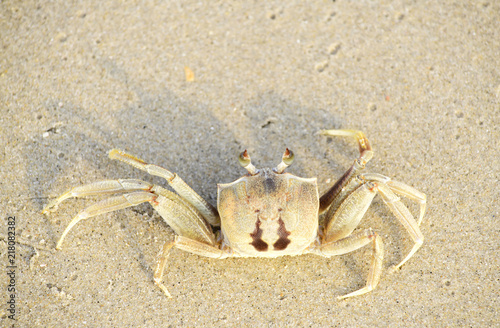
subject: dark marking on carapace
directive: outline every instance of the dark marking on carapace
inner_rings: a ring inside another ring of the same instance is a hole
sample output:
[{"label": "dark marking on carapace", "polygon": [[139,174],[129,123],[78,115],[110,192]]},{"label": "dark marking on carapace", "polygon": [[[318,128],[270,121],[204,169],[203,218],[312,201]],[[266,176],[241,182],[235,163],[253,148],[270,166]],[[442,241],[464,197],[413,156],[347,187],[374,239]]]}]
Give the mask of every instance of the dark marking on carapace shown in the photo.
[{"label": "dark marking on carapace", "polygon": [[276,191],[276,185],[275,181],[271,178],[266,178],[263,183],[264,183],[264,189],[266,193],[271,193],[275,191]]},{"label": "dark marking on carapace", "polygon": [[267,251],[268,247],[268,244],[262,240],[262,236],[263,232],[260,228],[261,223],[259,219],[256,222],[256,227],[254,231],[249,235],[251,236],[253,240],[250,244],[250,245],[254,246],[255,249],[260,252],[265,251]]},{"label": "dark marking on carapace", "polygon": [[292,241],[287,237],[292,233],[288,231],[287,231],[284,223],[282,219],[280,218],[278,222],[279,224],[279,228],[277,232],[279,237],[279,238],[273,245],[274,250],[282,250],[286,249],[288,245]]}]

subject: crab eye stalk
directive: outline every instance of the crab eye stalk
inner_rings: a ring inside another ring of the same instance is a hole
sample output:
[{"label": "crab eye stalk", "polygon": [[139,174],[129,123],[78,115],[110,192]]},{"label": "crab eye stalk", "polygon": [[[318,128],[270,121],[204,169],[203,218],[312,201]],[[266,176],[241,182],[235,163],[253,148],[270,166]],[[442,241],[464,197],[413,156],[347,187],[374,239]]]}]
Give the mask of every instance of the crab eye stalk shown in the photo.
[{"label": "crab eye stalk", "polygon": [[239,157],[239,161],[240,165],[246,169],[249,173],[250,175],[254,175],[258,173],[258,171],[255,166],[251,163],[251,159],[249,155],[248,154],[247,150],[246,150],[240,154]]},{"label": "crab eye stalk", "polygon": [[287,147],[282,158],[282,162],[275,168],[274,169],[275,172],[280,174],[284,172],[285,169],[293,163],[294,157],[294,153],[290,150]]}]

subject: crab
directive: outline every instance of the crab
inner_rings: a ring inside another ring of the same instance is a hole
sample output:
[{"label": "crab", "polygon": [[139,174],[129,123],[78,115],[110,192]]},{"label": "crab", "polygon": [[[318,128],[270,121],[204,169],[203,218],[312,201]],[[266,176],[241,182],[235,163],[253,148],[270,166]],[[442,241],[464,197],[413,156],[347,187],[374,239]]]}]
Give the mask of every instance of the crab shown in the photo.
[{"label": "crab", "polygon": [[[426,208],[426,195],[407,185],[376,173],[364,173],[365,165],[373,157],[373,151],[368,140],[360,130],[321,130],[322,135],[352,137],[356,139],[359,147],[360,155],[346,172],[320,198],[316,178],[302,178],[283,171],[293,163],[294,153],[287,148],[283,155],[281,163],[274,168],[257,169],[252,163],[246,149],[239,157],[239,163],[249,172],[232,183],[218,184],[217,210],[190,187],[175,173],[116,149],[110,150],[109,157],[126,163],[155,176],[163,177],[175,193],[160,186],[136,179],[105,180],[73,188],[48,204],[42,213],[54,212],[62,201],[72,197],[122,193],[103,200],[86,208],[74,217],[57,242],[56,249],[60,249],[67,234],[79,221],[105,213],[149,202],[175,233],[175,237],[165,243],[157,258],[154,281],[167,297],[172,297],[162,281],[169,254],[173,247],[202,256],[220,259],[231,257],[263,257],[272,258],[289,255],[315,254],[327,258],[352,252],[366,245],[372,245],[371,261],[365,287],[337,298],[343,299],[364,294],[374,289],[381,278],[384,250],[382,238],[370,228],[355,231],[375,196],[379,194],[389,209],[404,227],[413,241],[413,246],[407,255],[392,270],[399,268],[412,257],[422,244],[424,238],[419,228]],[[403,196],[420,204],[420,212],[417,221],[398,196]]]}]

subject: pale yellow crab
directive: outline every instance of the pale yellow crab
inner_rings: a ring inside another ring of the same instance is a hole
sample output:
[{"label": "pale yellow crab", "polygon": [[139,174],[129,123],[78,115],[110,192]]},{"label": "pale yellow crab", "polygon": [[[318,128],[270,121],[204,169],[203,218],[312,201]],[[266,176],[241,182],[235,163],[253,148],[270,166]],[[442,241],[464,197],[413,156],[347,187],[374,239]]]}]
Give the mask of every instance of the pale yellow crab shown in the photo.
[{"label": "pale yellow crab", "polygon": [[[365,165],[374,155],[369,142],[362,132],[350,130],[323,130],[322,135],[355,137],[359,146],[360,156],[347,171],[329,190],[319,197],[316,178],[301,178],[283,171],[292,163],[294,155],[287,149],[280,164],[274,169],[255,169],[246,150],[239,157],[240,164],[247,170],[248,174],[231,183],[219,184],[217,210],[194,191],[177,175],[164,168],[151,164],[119,150],[110,150],[110,159],[117,159],[156,176],[164,177],[175,193],[144,181],[133,179],[106,180],[74,188],[48,204],[42,213],[55,211],[59,203],[68,198],[92,195],[122,193],[118,196],[111,197],[86,208],[73,219],[63,233],[56,246],[59,250],[67,233],[81,220],[105,213],[149,202],[176,233],[174,240],[166,242],[158,257],[154,277],[155,282],[167,296],[171,297],[162,280],[169,252],[174,247],[199,255],[219,259],[230,257],[273,257],[311,253],[325,257],[329,257],[348,253],[370,244],[373,250],[366,286],[338,298],[342,299],[367,293],[377,286],[382,271],[383,253],[383,240],[370,228],[353,232],[366,212],[377,192],[391,211],[407,230],[414,243],[410,252],[395,268],[402,266],[422,246],[423,236],[419,228],[426,207],[426,196],[412,187],[379,174],[363,172]],[[420,204],[420,213],[417,222],[397,195],[404,196]],[[220,232],[214,233],[212,227],[220,227]],[[324,225],[319,226],[320,214]]]}]

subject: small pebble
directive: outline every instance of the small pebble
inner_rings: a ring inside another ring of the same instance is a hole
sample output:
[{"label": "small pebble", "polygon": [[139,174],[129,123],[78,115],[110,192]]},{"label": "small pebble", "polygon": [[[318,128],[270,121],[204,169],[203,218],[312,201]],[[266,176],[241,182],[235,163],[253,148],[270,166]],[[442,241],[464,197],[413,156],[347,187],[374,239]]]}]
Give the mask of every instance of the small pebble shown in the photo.
[{"label": "small pebble", "polygon": [[325,61],[318,63],[315,65],[315,70],[317,70],[319,72],[323,72],[326,68],[328,65],[328,61],[325,60]]},{"label": "small pebble", "polygon": [[331,55],[335,55],[340,50],[341,46],[341,44],[337,42],[332,44],[328,47],[328,53]]}]

